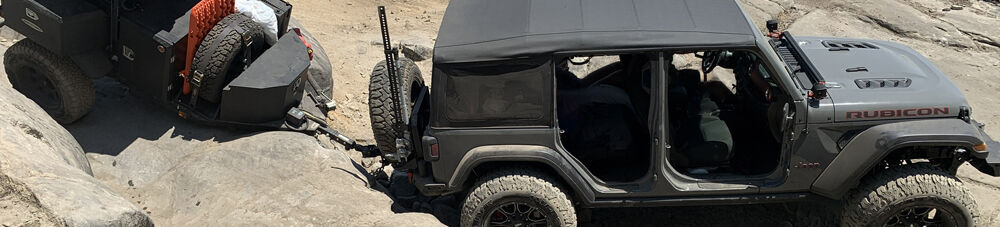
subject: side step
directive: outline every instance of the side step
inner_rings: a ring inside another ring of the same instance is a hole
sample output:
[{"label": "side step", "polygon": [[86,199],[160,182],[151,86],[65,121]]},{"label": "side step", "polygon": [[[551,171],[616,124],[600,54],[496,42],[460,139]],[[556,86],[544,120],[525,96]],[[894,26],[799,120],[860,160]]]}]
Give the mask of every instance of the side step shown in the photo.
[{"label": "side step", "polygon": [[749,204],[778,203],[808,200],[811,199],[821,199],[821,197],[811,193],[803,192],[805,193],[790,193],[768,194],[734,195],[721,196],[691,197],[653,198],[623,199],[599,199],[586,207],[593,208],[630,207],[651,207],[674,206],[694,206],[717,205]]}]

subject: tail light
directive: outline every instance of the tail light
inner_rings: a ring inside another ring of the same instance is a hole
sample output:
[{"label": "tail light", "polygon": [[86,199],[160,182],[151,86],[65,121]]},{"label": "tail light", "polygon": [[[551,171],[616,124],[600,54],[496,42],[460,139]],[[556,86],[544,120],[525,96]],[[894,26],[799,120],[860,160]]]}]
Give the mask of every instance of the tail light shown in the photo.
[{"label": "tail light", "polygon": [[434,158],[436,159],[440,157],[439,145],[437,144],[434,144],[430,145],[430,157]]},{"label": "tail light", "polygon": [[423,136],[422,139],[423,143],[426,147],[425,152],[426,152],[424,158],[429,161],[435,161],[439,159],[440,158],[440,154],[439,145],[437,139],[433,137],[429,136]]}]

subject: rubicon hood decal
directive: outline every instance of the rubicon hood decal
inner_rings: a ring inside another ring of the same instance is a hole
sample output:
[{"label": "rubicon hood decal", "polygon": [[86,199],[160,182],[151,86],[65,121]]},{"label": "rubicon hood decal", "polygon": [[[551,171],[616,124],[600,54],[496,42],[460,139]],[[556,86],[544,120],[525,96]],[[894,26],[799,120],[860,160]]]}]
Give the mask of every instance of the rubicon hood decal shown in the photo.
[{"label": "rubicon hood decal", "polygon": [[890,118],[917,117],[951,116],[951,108],[947,107],[935,107],[933,108],[914,108],[906,109],[884,110],[860,111],[850,111],[846,112],[845,119],[867,119]]}]

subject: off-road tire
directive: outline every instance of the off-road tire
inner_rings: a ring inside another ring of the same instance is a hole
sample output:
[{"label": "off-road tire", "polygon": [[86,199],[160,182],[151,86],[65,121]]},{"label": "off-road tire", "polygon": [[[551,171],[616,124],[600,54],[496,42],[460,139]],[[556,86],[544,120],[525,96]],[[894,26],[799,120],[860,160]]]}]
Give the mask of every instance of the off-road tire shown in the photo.
[{"label": "off-road tire", "polygon": [[[68,58],[55,54],[42,46],[28,39],[23,39],[10,47],[4,55],[4,64],[7,75],[14,88],[37,103],[55,120],[61,124],[69,124],[78,120],[87,114],[95,102],[95,92],[93,81],[83,73],[83,71]],[[32,97],[28,95],[32,92],[25,89],[36,89],[26,85],[30,78],[20,78],[28,75],[18,75],[19,69],[27,69],[33,71],[36,76],[44,77],[44,82],[48,83],[45,87],[54,88],[54,96],[48,98],[54,98],[56,103],[49,105],[43,105],[44,102],[39,102],[40,97]]]},{"label": "off-road tire", "polygon": [[530,169],[509,169],[490,173],[486,175],[478,182],[467,196],[462,206],[461,217],[461,226],[483,226],[488,223],[492,211],[513,199],[518,199],[522,201],[531,203],[544,213],[549,222],[549,226],[576,226],[577,219],[575,209],[566,192],[552,177]]},{"label": "off-road tire", "polygon": [[[377,146],[382,153],[396,153],[396,138],[400,131],[406,132],[406,126],[401,129],[394,128],[395,122],[406,122],[401,119],[396,119],[392,112],[394,108],[386,63],[384,60],[375,65],[370,77],[369,92],[369,110],[372,129]],[[418,67],[413,61],[405,58],[400,58],[397,64],[398,70],[396,75],[399,83],[402,94],[406,94],[402,98],[407,99],[410,106],[403,108],[412,108],[418,91],[416,89],[424,86],[424,82],[422,78]]]},{"label": "off-road tire", "polygon": [[979,217],[976,204],[967,188],[956,177],[941,169],[925,163],[918,163],[893,167],[866,177],[858,187],[850,192],[844,205],[842,222],[842,226],[876,226],[887,221],[901,209],[915,203],[922,205],[935,205],[938,209],[953,213],[959,226],[983,226]]},{"label": "off-road tire", "polygon": [[[207,101],[217,104],[220,100],[223,87],[234,79],[243,71],[242,65],[233,61],[243,58],[241,54],[245,47],[241,39],[242,37],[233,26],[234,24],[246,31],[252,42],[251,59],[258,57],[267,47],[263,28],[247,16],[236,13],[228,16],[218,22],[203,39],[195,53],[192,64],[192,76],[196,70],[203,74],[202,84],[198,92],[198,96]],[[233,67],[241,67],[236,69]]]}]

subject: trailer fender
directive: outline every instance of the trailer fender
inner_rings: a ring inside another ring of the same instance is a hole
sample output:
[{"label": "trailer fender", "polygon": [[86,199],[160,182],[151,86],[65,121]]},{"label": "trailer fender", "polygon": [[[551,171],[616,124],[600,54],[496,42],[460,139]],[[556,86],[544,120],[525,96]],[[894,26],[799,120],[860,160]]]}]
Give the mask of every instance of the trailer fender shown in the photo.
[{"label": "trailer fender", "polygon": [[852,188],[877,164],[891,152],[899,148],[921,145],[930,146],[953,146],[970,148],[983,142],[981,135],[976,127],[959,119],[937,119],[933,120],[922,120],[885,124],[872,127],[857,135],[837,156],[825,169],[812,185],[811,189],[814,193],[834,199],[839,199]]},{"label": "trailer fender", "polygon": [[97,49],[71,56],[70,59],[83,71],[85,75],[92,79],[97,79],[106,76],[111,73],[114,67],[111,61],[111,55],[105,51]]}]

